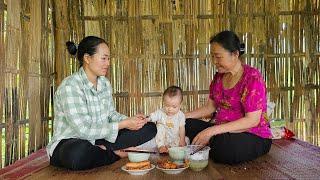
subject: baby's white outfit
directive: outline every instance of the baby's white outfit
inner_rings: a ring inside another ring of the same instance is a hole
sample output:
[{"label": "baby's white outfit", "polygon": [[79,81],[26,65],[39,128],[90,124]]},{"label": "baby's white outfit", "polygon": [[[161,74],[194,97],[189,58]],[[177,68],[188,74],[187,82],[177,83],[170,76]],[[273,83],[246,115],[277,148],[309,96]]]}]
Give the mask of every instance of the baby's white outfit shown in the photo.
[{"label": "baby's white outfit", "polygon": [[137,147],[148,149],[155,149],[156,147],[167,146],[174,147],[179,145],[180,138],[179,133],[179,129],[181,126],[185,127],[185,116],[183,112],[182,111],[178,111],[175,115],[171,116],[168,116],[163,109],[159,109],[154,112],[150,114],[150,121],[155,122],[157,125],[157,133],[155,139],[153,139]]}]

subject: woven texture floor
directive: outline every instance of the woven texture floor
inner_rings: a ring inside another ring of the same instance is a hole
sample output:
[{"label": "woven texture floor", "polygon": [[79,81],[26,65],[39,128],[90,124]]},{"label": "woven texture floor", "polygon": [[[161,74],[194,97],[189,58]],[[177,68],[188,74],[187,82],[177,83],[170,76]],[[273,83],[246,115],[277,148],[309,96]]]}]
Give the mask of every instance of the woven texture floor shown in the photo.
[{"label": "woven texture floor", "polygon": [[[143,176],[132,176],[121,170],[120,167],[126,163],[129,159],[123,159],[111,165],[93,169],[91,170],[74,172],[63,169],[50,166],[44,149],[40,150],[26,158],[18,161],[14,164],[0,170],[0,179],[74,179],[78,180],[83,179],[103,179],[107,178],[112,180],[115,179],[175,179],[232,179],[319,179],[320,175],[320,148],[299,140],[274,140],[270,153],[257,159],[257,160],[241,164],[236,166],[232,166],[214,163],[210,161],[209,166],[201,172],[194,172],[188,169],[178,175],[168,175],[156,169]],[[151,159],[155,162],[158,156],[155,156]]]}]

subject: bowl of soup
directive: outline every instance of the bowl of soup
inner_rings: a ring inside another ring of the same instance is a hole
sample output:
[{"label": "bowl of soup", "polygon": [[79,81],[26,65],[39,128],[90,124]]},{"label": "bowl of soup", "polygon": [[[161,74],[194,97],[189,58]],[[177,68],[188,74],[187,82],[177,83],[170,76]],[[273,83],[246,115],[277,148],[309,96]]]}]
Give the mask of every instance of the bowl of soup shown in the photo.
[{"label": "bowl of soup", "polygon": [[190,163],[189,166],[191,170],[196,171],[200,171],[207,167],[208,163],[210,147],[208,146],[202,147],[204,146],[198,145],[188,145],[187,148],[187,157]]}]

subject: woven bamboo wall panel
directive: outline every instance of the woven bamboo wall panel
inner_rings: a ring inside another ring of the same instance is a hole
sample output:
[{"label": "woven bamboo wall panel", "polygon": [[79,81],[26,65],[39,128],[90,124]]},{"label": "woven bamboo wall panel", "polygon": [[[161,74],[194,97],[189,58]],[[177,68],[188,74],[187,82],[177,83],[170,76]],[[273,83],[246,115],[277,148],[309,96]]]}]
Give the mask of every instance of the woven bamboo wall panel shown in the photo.
[{"label": "woven bamboo wall panel", "polygon": [[10,164],[47,144],[49,138],[49,134],[52,134],[51,125],[49,121],[50,111],[52,105],[51,96],[53,92],[54,73],[53,62],[53,50],[52,17],[52,7],[48,0],[42,1],[33,0],[17,1],[6,1],[0,0],[0,7],[0,70],[0,118],[0,133],[1,137],[0,146],[0,154],[1,156],[0,167]]},{"label": "woven bamboo wall panel", "polygon": [[[274,117],[290,119],[290,120],[312,118],[319,118],[319,5],[319,1],[306,1],[300,2],[293,0],[289,1],[285,0],[258,1],[248,0],[241,1],[233,0],[205,0],[201,1],[191,0],[137,1],[121,0],[123,1],[83,1],[83,21],[86,26],[85,35],[95,34],[106,38],[110,44],[112,56],[111,68],[108,76],[113,84],[115,99],[128,97],[129,102],[116,100],[120,112],[131,115],[139,111],[150,112],[161,105],[161,94],[166,87],[176,84],[182,87],[186,94],[184,110],[194,109],[205,101],[210,82],[215,74],[215,68],[210,57],[208,40],[213,34],[226,29],[234,30],[246,45],[246,53],[243,57],[244,62],[260,69],[266,81],[271,101],[276,102],[277,106]],[[108,25],[97,28],[101,22]],[[157,97],[151,101],[147,99]],[[129,103],[130,107],[126,107]]]}]

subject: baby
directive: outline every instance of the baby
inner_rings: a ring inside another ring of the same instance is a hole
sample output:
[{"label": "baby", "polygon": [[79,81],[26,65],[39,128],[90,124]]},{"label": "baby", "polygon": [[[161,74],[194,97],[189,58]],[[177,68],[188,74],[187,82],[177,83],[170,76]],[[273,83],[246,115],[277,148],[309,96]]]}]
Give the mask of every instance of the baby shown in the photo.
[{"label": "baby", "polygon": [[171,86],[165,90],[163,94],[163,108],[159,109],[150,114],[149,120],[157,124],[157,134],[155,138],[156,145],[160,153],[164,153],[168,152],[168,147],[181,146],[186,146],[185,135],[185,117],[184,112],[180,111],[181,105],[183,99],[182,92],[182,88],[175,86]]}]

